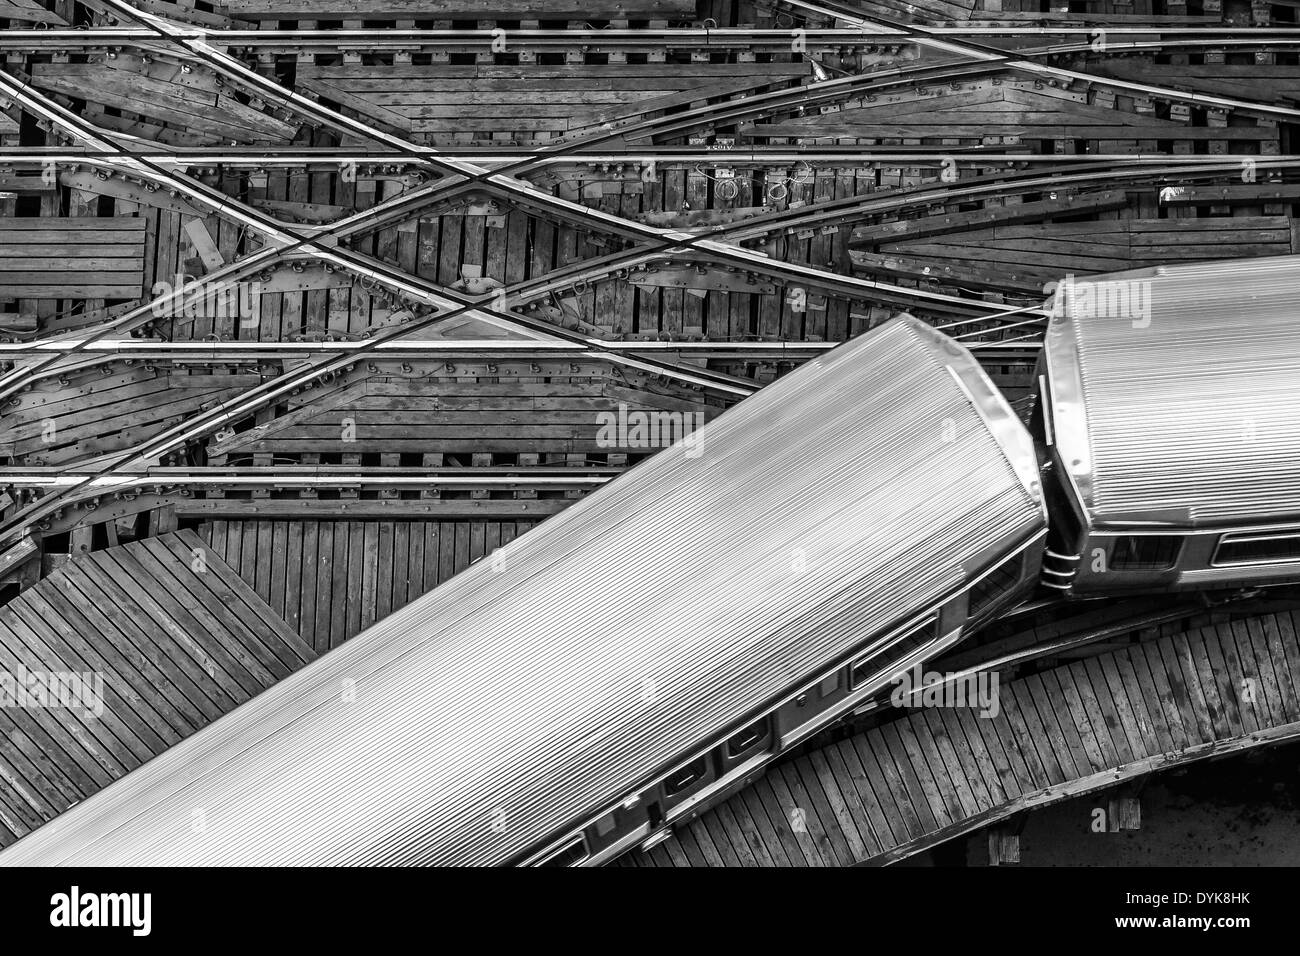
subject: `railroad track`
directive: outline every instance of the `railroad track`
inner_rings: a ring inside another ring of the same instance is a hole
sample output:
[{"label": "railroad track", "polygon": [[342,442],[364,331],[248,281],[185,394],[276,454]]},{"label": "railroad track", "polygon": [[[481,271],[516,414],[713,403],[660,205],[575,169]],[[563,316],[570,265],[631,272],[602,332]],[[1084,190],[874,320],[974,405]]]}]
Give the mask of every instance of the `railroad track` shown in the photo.
[{"label": "railroad track", "polygon": [[[42,96],[5,81],[20,102],[115,159],[86,157],[86,162],[140,174],[141,168],[195,200],[278,241],[279,248],[267,247],[230,269],[180,291],[187,294],[229,285],[297,250],[383,283],[402,294],[419,296],[439,311],[402,329],[404,333],[470,312],[586,349],[604,344],[566,335],[552,326],[532,324],[487,306],[502,301],[501,295],[467,298],[432,288],[374,262],[321,246],[322,241],[377,228],[452,190],[496,189],[513,198],[588,225],[648,239],[670,238],[652,249],[612,256],[597,265],[577,264],[566,274],[502,289],[506,302],[523,302],[530,291],[539,296],[600,277],[662,253],[701,252],[728,264],[757,268],[784,280],[819,283],[836,292],[954,305],[979,311],[980,307],[951,297],[864,280],[849,280],[795,264],[775,263],[726,243],[824,222],[838,213],[849,219],[863,214],[868,203],[853,203],[852,211],[826,210],[772,215],[767,223],[699,232],[656,230],[553,197],[520,179],[543,163],[560,162],[609,140],[671,134],[706,123],[712,125],[765,115],[794,100],[806,105],[866,88],[877,90],[1007,68],[1055,78],[1092,83],[1208,106],[1255,111],[1271,117],[1300,115],[1293,109],[1104,79],[1035,63],[1022,50],[1012,54],[968,43],[953,44],[942,32],[873,19],[853,18],[854,29],[876,36],[901,37],[980,63],[923,67],[826,81],[807,88],[762,94],[739,104],[716,104],[676,116],[630,123],[616,130],[597,130],[486,166],[417,146],[280,88],[211,44],[210,32],[185,28],[151,15],[143,15],[119,0],[107,0],[109,5],[148,24],[141,32],[187,50],[187,55],[255,91],[319,121],[383,146],[405,162],[436,170],[445,177],[425,190],[306,235],[180,174],[177,166],[133,156],[131,148],[77,120]],[[126,463],[166,453],[211,428],[220,427],[319,377],[347,366],[338,353],[321,359],[307,371],[291,373],[247,394],[242,401],[213,415],[196,430],[186,428],[139,449]],[[61,355],[74,354],[110,334],[121,334],[146,323],[165,302],[152,302],[58,349]],[[6,396],[59,360],[46,358],[33,368],[19,368],[0,384]],[[845,17],[843,7],[796,3],[808,13]],[[354,355],[380,347],[398,335],[393,332],[357,346]],[[984,309],[985,316],[1016,315],[1015,328],[1024,327],[1023,310]],[[728,387],[725,383],[687,372],[685,381]],[[1231,164],[1201,166],[1196,173],[1223,173]],[[1080,182],[1100,182],[1104,173],[1075,174]],[[1268,158],[1265,168],[1290,166],[1288,158]],[[1156,177],[1171,175],[1169,166],[1147,173]],[[1214,42],[1199,35],[1178,42]],[[6,528],[5,533],[21,533],[22,523]],[[670,373],[681,374],[681,366],[667,366]]]},{"label": "railroad track", "polygon": [[[922,36],[970,38],[1080,37],[1091,42],[1100,28],[1110,37],[1134,38],[1125,42],[1148,43],[1262,44],[1296,42],[1300,28],[1268,25],[1247,26],[1105,25],[1030,26],[1022,24],[970,24],[951,26],[906,26],[901,23],[869,20],[853,27],[793,27],[786,28],[700,27],[566,29],[508,28],[506,42],[511,48],[604,50],[624,48],[734,50],[788,53],[794,30],[811,46],[851,46],[874,40],[896,42]],[[501,45],[488,29],[412,29],[393,27],[372,27],[364,29],[207,29],[176,24],[174,38],[216,42],[239,53],[269,50],[276,52],[363,50],[480,49]],[[115,27],[94,26],[75,29],[0,29],[0,49],[36,51],[147,45],[157,42],[158,33],[146,27]],[[1016,51],[1026,56],[1047,55],[1059,51],[1047,46]],[[1091,48],[1080,40],[1063,52],[1078,52]]]}]

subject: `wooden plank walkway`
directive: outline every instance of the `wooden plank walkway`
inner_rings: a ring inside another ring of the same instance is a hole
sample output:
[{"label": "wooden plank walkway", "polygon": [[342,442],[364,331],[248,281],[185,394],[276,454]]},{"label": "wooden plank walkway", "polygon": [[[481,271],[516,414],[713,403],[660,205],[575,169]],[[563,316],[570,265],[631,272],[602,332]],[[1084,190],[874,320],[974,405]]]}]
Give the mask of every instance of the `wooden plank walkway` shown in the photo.
[{"label": "wooden plank walkway", "polygon": [[[1291,218],[1282,215],[1154,219],[1126,219],[1095,222],[1023,223],[971,229],[969,225],[982,221],[970,213],[925,220],[899,221],[854,230],[855,242],[879,242],[878,252],[850,251],[855,271],[872,276],[1036,294],[1041,294],[1045,284],[1067,274],[1084,275],[1196,260],[1224,258],[1226,252],[1243,257],[1289,255],[1296,251]],[[1001,211],[1005,220],[1021,207],[1010,206]],[[944,230],[938,223],[954,219]]]},{"label": "wooden plank walkway", "polygon": [[[191,531],[184,531],[78,556],[0,609],[0,691],[9,695],[0,709],[0,846],[7,845],[247,700],[317,656],[272,609]],[[21,706],[15,681],[26,674],[95,674],[89,685],[103,707]]]},{"label": "wooden plank walkway", "polygon": [[133,299],[142,295],[145,221],[132,217],[74,218],[38,217],[0,219],[0,299]]},{"label": "wooden plank walkway", "polygon": [[51,26],[66,26],[67,21],[45,8],[35,0],[0,0],[0,19],[6,19],[19,22],[25,27],[30,24],[37,23],[44,23]]},{"label": "wooden plank walkway", "polygon": [[647,854],[636,850],[619,861],[624,866],[819,866],[893,862],[1021,811],[1051,804],[1177,765],[1297,738],[1300,728],[1300,611],[1239,618],[1140,643],[1000,684],[1000,713],[987,720],[964,708],[917,709],[846,739],[774,766],[750,786],[695,819]]},{"label": "wooden plank walkway", "polygon": [[861,139],[873,142],[940,140],[948,145],[961,141],[991,142],[990,137],[1001,137],[1003,142],[1028,141],[1085,140],[1106,145],[1100,152],[1118,152],[1117,144],[1164,140],[1189,144],[1197,142],[1276,142],[1277,127],[1265,125],[1194,127],[1181,112],[1171,119],[1157,118],[1149,108],[1140,112],[1105,91],[1049,87],[1019,78],[1002,76],[955,84],[893,93],[847,102],[841,109],[768,122],[744,123],[738,128],[742,136],[809,137],[828,140]]},{"label": "wooden plank walkway", "polygon": [[708,404],[701,393],[643,382],[640,377],[625,377],[600,361],[562,362],[540,359],[533,362],[466,363],[451,365],[423,360],[408,362],[409,373],[399,373],[392,363],[371,362],[374,372],[358,367],[325,387],[287,399],[282,415],[208,445],[209,460],[217,464],[251,454],[288,460],[290,456],[361,455],[420,456],[471,455],[505,456],[570,455],[642,454],[654,448],[610,445],[601,428],[609,415],[655,415],[665,428],[692,429],[721,413],[721,404]]},{"label": "wooden plank walkway", "polygon": [[45,379],[13,400],[0,415],[0,455],[31,465],[50,465],[92,459],[135,446],[164,429],[238,394],[251,385],[249,375],[171,373],[138,365],[95,368],[61,379]]},{"label": "wooden plank walkway", "polygon": [[101,127],[143,135],[171,145],[197,145],[221,143],[286,143],[294,137],[299,124],[282,121],[245,103],[224,91],[211,71],[183,71],[180,61],[158,56],[148,58],[124,52],[115,54],[112,60],[98,57],[87,63],[33,64],[32,84],[41,90],[88,103],[87,114]]},{"label": "wooden plank walkway", "polygon": [[[486,15],[485,4],[458,0],[300,0],[223,0],[220,7],[233,17],[248,20],[307,18],[314,20],[434,19],[439,20],[466,19],[478,20]],[[490,7],[492,16],[510,20],[545,20],[575,17],[596,19],[694,17],[696,0],[621,0],[617,2],[588,4],[575,0],[496,0]]]},{"label": "wooden plank walkway", "polygon": [[1247,64],[1201,63],[1194,72],[1185,63],[1156,63],[1147,57],[1103,61],[1090,65],[1090,71],[1102,75],[1139,83],[1153,84],[1226,97],[1258,100],[1263,94],[1273,99],[1300,100],[1300,79],[1294,67],[1268,64]]},{"label": "wooden plank walkway", "polygon": [[218,520],[206,523],[201,532],[208,543],[243,580],[319,654],[335,647],[529,530],[537,521],[284,521]]},{"label": "wooden plank walkway", "polygon": [[622,62],[605,64],[535,65],[458,64],[394,65],[341,64],[301,66],[296,74],[299,84],[400,132],[452,135],[469,132],[494,134],[548,131],[556,134],[618,118],[687,105],[713,97],[783,85],[810,76],[806,62],[734,63]]}]

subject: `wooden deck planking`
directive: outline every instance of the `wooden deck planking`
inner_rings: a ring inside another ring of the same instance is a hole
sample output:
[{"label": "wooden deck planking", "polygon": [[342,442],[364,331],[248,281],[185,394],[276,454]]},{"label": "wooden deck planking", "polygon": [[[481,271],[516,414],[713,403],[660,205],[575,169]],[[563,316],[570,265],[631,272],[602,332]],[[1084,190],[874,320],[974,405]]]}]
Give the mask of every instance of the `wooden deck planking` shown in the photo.
[{"label": "wooden deck planking", "polygon": [[3,429],[0,453],[30,464],[59,464],[88,459],[142,442],[163,428],[248,388],[248,376],[168,374],[166,370],[136,366],[122,366],[118,374],[104,375],[102,368],[61,379],[46,379],[24,393],[16,404],[10,404],[0,416]]},{"label": "wooden deck planking", "polygon": [[[493,551],[488,542],[505,545],[537,523],[533,520],[503,521],[266,521],[217,519],[200,526],[203,538],[223,559],[222,572],[236,575],[274,608],[286,607],[286,620],[296,619],[296,630],[317,655],[346,641],[379,619],[393,613]],[[290,608],[312,609],[312,613],[291,613]],[[274,542],[268,553],[262,542]]]},{"label": "wooden deck planking", "polygon": [[1092,141],[1096,150],[1101,144],[1118,149],[1126,143],[1169,141],[1188,144],[1199,141],[1238,142],[1277,142],[1277,128],[1252,122],[1208,127],[1194,125],[1183,115],[1160,118],[1152,111],[1138,112],[1134,100],[1099,89],[1051,88],[1013,76],[1003,75],[954,83],[951,87],[890,91],[866,99],[858,98],[830,111],[741,124],[738,131],[746,140],[762,137],[918,142],[935,139],[951,144],[963,141],[986,141],[995,136],[1011,141]]},{"label": "wooden deck planking", "polygon": [[1084,275],[1209,258],[1285,255],[1294,253],[1292,223],[1287,216],[1222,216],[1180,219],[1128,219],[1080,223],[1020,223],[972,228],[987,214],[979,213],[891,223],[854,230],[855,240],[861,244],[877,243],[878,253],[853,249],[850,254],[856,272],[885,278],[1041,294],[1044,285],[1067,274]]},{"label": "wooden deck planking", "polygon": [[[303,18],[312,20],[389,19],[478,20],[484,16],[484,4],[457,0],[290,0],[222,0],[221,8],[233,18],[253,21]],[[695,0],[619,0],[592,5],[570,0],[497,0],[491,5],[492,17],[510,20],[577,18],[581,19],[690,18],[695,14]]]},{"label": "wooden deck planking", "polygon": [[0,219],[0,299],[133,299],[142,295],[145,246],[144,242],[145,222],[137,217],[40,217],[9,217]]},{"label": "wooden deck planking", "polygon": [[1090,65],[1089,70],[1100,75],[1141,83],[1161,85],[1224,97],[1260,99],[1262,93],[1273,99],[1294,101],[1300,98],[1300,78],[1293,67],[1260,63],[1248,64],[1201,63],[1193,71],[1184,63],[1155,63],[1147,56],[1104,61]]},{"label": "wooden deck planking", "polygon": [[[39,89],[139,116],[160,125],[153,130],[157,139],[181,145],[227,142],[269,143],[291,141],[297,130],[297,124],[285,122],[253,108],[222,91],[215,75],[208,71],[182,72],[180,63],[165,57],[143,58],[127,53],[118,53],[112,60],[100,59],[96,62],[33,64],[32,83]],[[122,125],[101,111],[95,119],[116,126]]]},{"label": "wooden deck planking", "polygon": [[558,134],[628,116],[668,109],[711,97],[754,91],[809,76],[805,63],[707,63],[679,62],[548,65],[463,64],[385,65],[349,64],[300,66],[298,73],[299,84],[391,129],[408,134],[431,134],[442,141],[467,132],[483,136],[545,132]]},{"label": "wooden deck planking", "polygon": [[35,0],[0,0],[0,18],[19,22],[25,29],[31,24],[41,23],[51,26],[66,26],[67,22],[64,18],[47,9]]},{"label": "wooden deck planking", "polygon": [[[210,444],[207,451],[212,460],[247,454],[299,455],[312,454],[494,454],[643,452],[653,449],[610,447],[601,436],[602,415],[618,414],[621,405],[631,412],[676,414],[679,429],[686,420],[679,416],[700,413],[707,422],[722,410],[720,405],[707,404],[695,393],[625,385],[600,363],[558,363],[542,359],[530,365],[514,362],[491,366],[497,374],[430,373],[439,377],[415,379],[360,373],[304,395],[283,414],[259,427]],[[525,383],[518,373],[541,368],[566,374],[550,375],[545,383]]]},{"label": "wooden deck planking", "polygon": [[62,706],[0,707],[0,845],[6,845],[141,764],[317,656],[192,531],[182,531],[119,547],[79,555],[0,609],[0,668],[7,673],[90,673],[102,680],[102,713]]}]

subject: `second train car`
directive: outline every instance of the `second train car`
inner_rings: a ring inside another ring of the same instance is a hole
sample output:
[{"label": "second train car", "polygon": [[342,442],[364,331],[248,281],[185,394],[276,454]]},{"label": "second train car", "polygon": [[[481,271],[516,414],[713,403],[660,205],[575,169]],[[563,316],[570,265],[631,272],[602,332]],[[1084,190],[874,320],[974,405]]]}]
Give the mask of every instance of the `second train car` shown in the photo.
[{"label": "second train car", "polygon": [[1040,396],[1034,424],[1044,451],[1052,533],[1045,559],[1043,582],[1050,590],[1077,596],[1184,589],[1235,590],[1300,581],[1300,298],[1300,255],[1151,268],[1091,277],[1063,286],[1047,330],[1040,370]]}]

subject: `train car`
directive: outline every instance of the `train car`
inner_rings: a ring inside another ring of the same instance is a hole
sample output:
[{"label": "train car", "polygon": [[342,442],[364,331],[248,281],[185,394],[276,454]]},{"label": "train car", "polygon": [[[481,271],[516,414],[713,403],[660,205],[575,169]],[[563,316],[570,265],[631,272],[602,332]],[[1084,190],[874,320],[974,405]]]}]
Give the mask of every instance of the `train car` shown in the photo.
[{"label": "train car", "polygon": [[1027,431],[967,351],[920,321],[903,315],[805,364],[522,537],[84,801],[0,854],[4,864],[130,865],[593,864],[667,836],[672,826],[755,777],[768,761],[886,686],[892,676],[941,650],[1036,585],[1047,520],[1035,449]]},{"label": "train car", "polygon": [[1076,595],[1197,588],[1235,589],[1300,580],[1300,310],[1300,257],[1290,256],[1135,270],[1089,278],[1057,288],[1039,372],[1040,398],[1034,424],[1046,450],[1046,486],[1053,528],[1044,563],[1043,583],[1051,589]]}]

